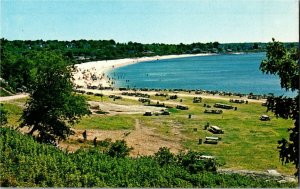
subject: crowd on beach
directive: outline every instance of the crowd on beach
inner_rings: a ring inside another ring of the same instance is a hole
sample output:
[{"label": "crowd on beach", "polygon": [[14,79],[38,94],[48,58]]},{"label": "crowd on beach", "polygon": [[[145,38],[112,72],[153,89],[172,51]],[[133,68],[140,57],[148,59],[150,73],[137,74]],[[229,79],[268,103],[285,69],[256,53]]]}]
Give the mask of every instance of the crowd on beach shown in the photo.
[{"label": "crowd on beach", "polygon": [[[214,55],[212,54],[206,53],[208,54],[195,54],[175,55],[157,56],[149,57],[129,58],[114,60],[97,61],[78,64],[75,65],[76,68],[74,74],[74,81],[75,85],[80,86],[86,88],[93,86],[95,86],[92,88],[99,87],[112,87],[115,83],[114,78],[109,77],[107,73],[112,70],[119,67],[146,61],[152,61],[164,59],[170,59],[187,57],[198,56],[203,56]],[[129,81],[130,80],[125,81],[128,83]]]},{"label": "crowd on beach", "polygon": [[[90,62],[75,65],[76,68],[74,74],[74,83],[77,89],[80,88],[93,89],[97,89],[101,90],[106,89],[112,90],[117,89],[115,85],[117,80],[123,79],[126,83],[131,82],[127,79],[122,75],[116,75],[112,74],[109,77],[108,73],[114,69],[119,67],[137,63],[145,61],[157,60],[162,59],[177,58],[184,57],[181,55],[171,55],[167,56],[162,56],[148,57],[125,59],[113,60]],[[228,92],[213,90],[189,89],[161,89],[139,88],[134,87],[130,89],[129,85],[126,87],[117,88],[120,90],[132,90],[137,91],[135,90],[146,91],[158,91],[181,92],[195,92],[195,94],[201,94],[203,93],[212,95],[229,96],[236,96],[243,97],[247,96],[250,99],[265,99],[271,94],[265,95],[255,95],[251,93],[247,94]],[[197,56],[212,55],[210,54],[201,54],[197,55],[191,55],[193,56]]]},{"label": "crowd on beach", "polygon": [[96,89],[100,88],[111,87],[113,86],[114,82],[109,76],[107,76],[105,72],[100,72],[94,67],[93,67],[89,69],[78,68],[77,67],[76,72],[74,75],[75,85],[79,88],[92,88]]}]

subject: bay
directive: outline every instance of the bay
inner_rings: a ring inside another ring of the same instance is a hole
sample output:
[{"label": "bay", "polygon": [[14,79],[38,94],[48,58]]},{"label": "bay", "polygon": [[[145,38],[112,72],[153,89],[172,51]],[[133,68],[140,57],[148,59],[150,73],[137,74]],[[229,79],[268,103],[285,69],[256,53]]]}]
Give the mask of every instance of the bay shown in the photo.
[{"label": "bay", "polygon": [[253,53],[251,54],[236,54],[216,55],[191,57],[143,62],[114,69],[109,72],[109,76],[115,79],[115,87],[145,88],[158,89],[189,89],[194,90],[198,89],[207,90],[242,93],[247,94],[251,93],[258,94],[265,94],[272,93],[277,96],[282,95],[291,96],[295,96],[296,92],[286,91],[280,87],[280,80],[278,76],[263,74],[259,69],[261,61],[266,58],[266,53]]}]

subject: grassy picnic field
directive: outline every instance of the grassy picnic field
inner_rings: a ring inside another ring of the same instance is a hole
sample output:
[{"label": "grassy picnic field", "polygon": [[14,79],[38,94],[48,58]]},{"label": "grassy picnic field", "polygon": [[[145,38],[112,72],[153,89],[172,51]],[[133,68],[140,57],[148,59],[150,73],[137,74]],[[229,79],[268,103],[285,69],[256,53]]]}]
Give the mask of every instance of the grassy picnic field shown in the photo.
[{"label": "grassy picnic field", "polygon": [[[228,102],[230,98],[239,98],[237,97],[225,97],[222,99],[210,98],[210,96],[204,97],[200,103],[193,103],[193,96],[178,93],[178,98],[173,100],[162,97],[151,95],[150,100],[164,102],[170,106],[168,109],[171,115],[147,116],[140,114],[124,114],[120,113],[115,115],[107,114],[94,114],[84,117],[79,123],[74,126],[74,130],[95,130],[111,132],[112,131],[133,132],[136,128],[136,121],[144,128],[150,129],[158,139],[170,140],[179,145],[181,150],[193,150],[203,152],[215,156],[221,164],[221,168],[236,170],[246,170],[265,171],[271,169],[276,169],[279,173],[292,175],[295,171],[294,166],[290,164],[286,165],[282,165],[277,148],[277,141],[288,136],[287,129],[293,125],[293,121],[275,117],[271,112],[266,112],[266,107],[262,106],[262,102],[252,102],[240,104]],[[5,109],[8,110],[8,124],[17,127],[26,98],[12,101],[3,102]],[[102,97],[91,95],[84,95],[89,101],[100,102],[130,106],[133,105],[144,105],[137,99],[128,99],[124,95],[123,98],[114,100],[106,95]],[[237,107],[237,110],[231,109],[227,110],[223,109],[223,114],[206,114],[204,104],[211,106],[211,109],[217,109],[213,107],[214,103],[223,103]],[[216,144],[199,144],[199,139],[205,140],[205,137],[216,136],[222,139]],[[219,126],[224,132],[224,134],[214,134],[203,128],[207,124]],[[264,114],[269,115],[271,119],[270,121],[262,121],[258,118]],[[189,110],[179,110],[175,108],[177,104],[188,106]],[[69,144],[87,147],[87,144],[82,144],[74,140],[69,142]],[[191,118],[187,117],[191,113]]]}]

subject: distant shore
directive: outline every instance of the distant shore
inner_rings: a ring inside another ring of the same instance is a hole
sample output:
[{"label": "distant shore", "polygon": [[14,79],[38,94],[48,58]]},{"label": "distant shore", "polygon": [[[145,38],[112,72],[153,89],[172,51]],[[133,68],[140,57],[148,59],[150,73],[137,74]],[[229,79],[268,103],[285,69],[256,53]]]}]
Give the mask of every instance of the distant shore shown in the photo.
[{"label": "distant shore", "polygon": [[214,53],[206,53],[204,54],[191,54],[173,55],[157,56],[149,57],[129,58],[113,60],[97,61],[89,62],[78,64],[75,65],[76,69],[73,76],[74,80],[74,84],[81,87],[87,88],[87,86],[108,87],[112,87],[113,83],[113,82],[107,75],[107,73],[113,69],[125,66],[142,62],[150,61],[168,59],[183,58],[190,57],[205,56],[218,55]]}]

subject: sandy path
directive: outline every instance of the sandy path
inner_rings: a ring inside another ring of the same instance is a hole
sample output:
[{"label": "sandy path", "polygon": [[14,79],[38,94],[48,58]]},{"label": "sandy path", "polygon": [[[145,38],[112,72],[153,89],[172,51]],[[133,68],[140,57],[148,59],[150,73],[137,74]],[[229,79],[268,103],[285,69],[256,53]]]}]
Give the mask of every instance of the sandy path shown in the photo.
[{"label": "sandy path", "polygon": [[8,101],[24,98],[30,96],[27,94],[20,94],[11,96],[0,97],[0,102]]}]

